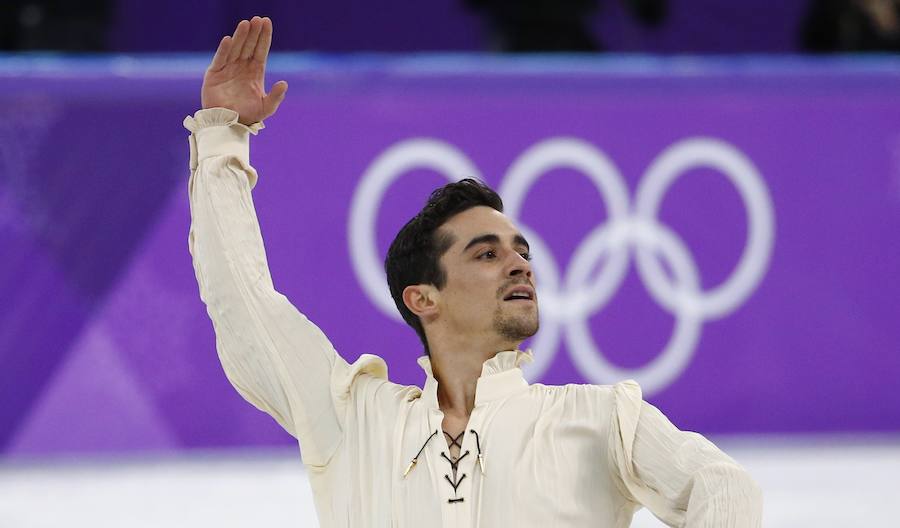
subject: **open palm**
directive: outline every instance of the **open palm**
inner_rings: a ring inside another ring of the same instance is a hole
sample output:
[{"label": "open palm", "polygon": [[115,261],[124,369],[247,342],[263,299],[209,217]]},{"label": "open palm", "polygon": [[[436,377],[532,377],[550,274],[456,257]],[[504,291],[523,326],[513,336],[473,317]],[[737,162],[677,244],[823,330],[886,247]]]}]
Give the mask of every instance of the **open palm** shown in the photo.
[{"label": "open palm", "polygon": [[272,21],[268,18],[253,17],[250,21],[242,20],[238,25],[233,35],[224,37],[221,41],[210,65],[206,71],[201,92],[202,108],[224,107],[238,112],[240,122],[247,125],[261,121],[274,113],[284,98],[287,88],[286,81],[280,81],[274,84],[270,93],[265,92],[264,77],[267,58],[272,38]]}]

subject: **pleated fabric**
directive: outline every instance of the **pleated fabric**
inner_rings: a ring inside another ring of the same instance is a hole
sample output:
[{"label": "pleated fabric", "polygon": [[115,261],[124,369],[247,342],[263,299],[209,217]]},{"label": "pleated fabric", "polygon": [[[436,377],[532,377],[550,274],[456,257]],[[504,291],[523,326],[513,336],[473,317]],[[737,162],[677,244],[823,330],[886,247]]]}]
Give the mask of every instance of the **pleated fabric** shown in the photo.
[{"label": "pleated fabric", "polygon": [[391,383],[383,359],[366,354],[350,365],[335,350],[326,336],[273,287],[251,193],[259,178],[249,161],[249,138],[264,127],[240,125],[236,112],[222,108],[199,111],[183,123],[190,132],[191,174],[188,186],[192,220],[188,241],[201,296],[215,329],[217,352],[228,380],[247,401],[270,415],[299,442],[302,459],[308,469],[320,524],[324,527],[515,527],[555,528],[628,527],[635,511],[643,505],[669,526],[752,528],[761,525],[762,492],[744,470],[700,434],[678,430],[659,410],[643,400],[639,384],[629,380],[611,386],[527,384],[520,365],[532,359],[530,351],[503,351],[484,363],[476,388],[476,403],[465,431],[455,477],[448,459],[448,445],[440,430],[443,419],[437,400],[437,386],[428,357],[419,358],[427,380],[422,388]]}]

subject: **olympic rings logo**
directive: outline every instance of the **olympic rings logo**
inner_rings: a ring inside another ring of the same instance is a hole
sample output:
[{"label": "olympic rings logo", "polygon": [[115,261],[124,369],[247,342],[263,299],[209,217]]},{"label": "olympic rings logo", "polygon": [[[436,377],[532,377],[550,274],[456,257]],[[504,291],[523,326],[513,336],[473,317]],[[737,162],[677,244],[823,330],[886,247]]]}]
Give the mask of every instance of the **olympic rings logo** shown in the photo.
[{"label": "olympic rings logo", "polygon": [[[774,242],[774,208],[765,182],[752,162],[737,148],[719,139],[699,137],[683,139],[668,147],[653,160],[636,189],[633,207],[624,180],[614,163],[596,146],[575,137],[554,137],[531,146],[512,163],[498,189],[509,215],[531,244],[541,306],[541,329],[532,341],[536,361],[524,368],[527,378],[537,381],[551,364],[562,338],[566,339],[573,362],[582,375],[593,383],[612,383],[629,377],[638,381],[649,395],[671,384],[687,366],[696,347],[704,321],[722,318],[737,309],[753,292],[767,271]],[[739,263],[725,281],[710,290],[702,289],[696,262],[681,238],[657,218],[661,203],[670,186],[686,171],[699,167],[713,168],[725,175],[739,192],[748,216],[747,238]],[[349,248],[354,270],[365,293],[378,309],[388,316],[402,321],[390,295],[376,245],[375,228],[378,208],[389,185],[404,173],[417,168],[433,169],[451,182],[469,176],[481,178],[479,170],[468,157],[452,145],[435,139],[415,138],[396,143],[379,155],[366,170],[352,200],[349,222]],[[564,275],[547,246],[535,230],[519,221],[522,205],[530,188],[549,170],[564,167],[578,170],[592,180],[603,200],[609,219],[592,230],[576,249]],[[620,368],[607,360],[589,332],[588,318],[609,303],[625,278],[633,255],[643,283],[656,303],[676,317],[674,331],[661,353],[646,365],[633,369]],[[671,280],[659,260],[664,258],[673,275]],[[601,260],[605,263],[599,273],[591,274]]]}]

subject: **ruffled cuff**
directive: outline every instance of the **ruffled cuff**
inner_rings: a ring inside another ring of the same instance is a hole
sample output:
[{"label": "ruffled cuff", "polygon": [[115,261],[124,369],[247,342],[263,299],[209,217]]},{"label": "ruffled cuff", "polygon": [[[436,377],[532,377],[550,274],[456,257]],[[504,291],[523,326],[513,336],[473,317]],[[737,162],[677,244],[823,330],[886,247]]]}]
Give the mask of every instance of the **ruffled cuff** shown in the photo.
[{"label": "ruffled cuff", "polygon": [[238,122],[239,114],[232,110],[224,108],[213,108],[197,111],[193,117],[189,116],[184,119],[183,126],[192,133],[189,138],[190,150],[190,170],[195,170],[200,160],[221,155],[231,155],[237,157],[244,165],[249,166],[249,134],[256,135],[264,126],[263,122],[258,122],[248,126]]}]

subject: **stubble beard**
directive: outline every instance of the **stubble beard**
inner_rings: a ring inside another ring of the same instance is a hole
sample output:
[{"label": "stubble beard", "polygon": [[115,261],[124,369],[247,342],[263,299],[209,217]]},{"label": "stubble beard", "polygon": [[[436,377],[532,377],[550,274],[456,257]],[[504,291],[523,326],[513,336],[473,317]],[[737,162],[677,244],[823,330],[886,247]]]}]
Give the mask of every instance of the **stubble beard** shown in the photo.
[{"label": "stubble beard", "polygon": [[498,307],[494,314],[493,322],[493,326],[498,335],[506,339],[513,341],[522,341],[536,334],[539,328],[539,319],[536,309],[533,313],[513,315],[514,314],[504,313],[502,307]]}]

